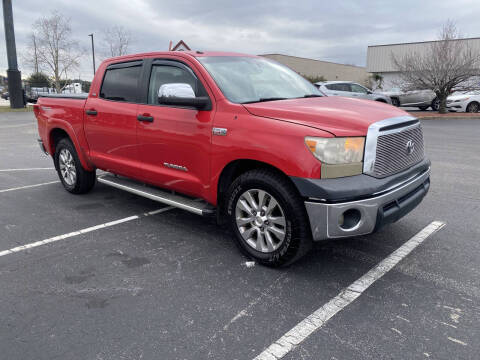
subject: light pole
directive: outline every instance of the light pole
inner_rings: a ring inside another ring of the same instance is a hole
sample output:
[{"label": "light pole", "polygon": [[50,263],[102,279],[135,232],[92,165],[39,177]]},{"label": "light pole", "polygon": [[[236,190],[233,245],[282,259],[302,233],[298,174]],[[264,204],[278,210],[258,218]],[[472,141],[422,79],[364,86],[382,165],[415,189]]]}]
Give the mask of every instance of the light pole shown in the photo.
[{"label": "light pole", "polygon": [[3,12],[5,33],[8,65],[7,73],[10,104],[11,108],[20,108],[24,107],[24,102],[21,84],[21,74],[18,69],[14,29],[13,18],[12,4],[11,0],[3,0]]},{"label": "light pole", "polygon": [[87,35],[91,37],[92,52],[93,64],[93,72],[95,76],[96,65],[95,67],[95,60],[94,43],[94,35],[92,32],[92,34]]}]

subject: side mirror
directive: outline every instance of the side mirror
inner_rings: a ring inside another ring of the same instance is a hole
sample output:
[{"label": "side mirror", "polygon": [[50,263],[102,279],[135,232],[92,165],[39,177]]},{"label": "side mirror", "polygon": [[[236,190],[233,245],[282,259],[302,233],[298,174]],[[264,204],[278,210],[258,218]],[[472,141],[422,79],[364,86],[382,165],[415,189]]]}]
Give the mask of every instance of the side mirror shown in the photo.
[{"label": "side mirror", "polygon": [[160,86],[158,93],[158,98],[159,104],[178,106],[194,107],[200,110],[210,110],[210,99],[207,97],[196,97],[193,89],[190,84],[184,83],[171,83]]}]

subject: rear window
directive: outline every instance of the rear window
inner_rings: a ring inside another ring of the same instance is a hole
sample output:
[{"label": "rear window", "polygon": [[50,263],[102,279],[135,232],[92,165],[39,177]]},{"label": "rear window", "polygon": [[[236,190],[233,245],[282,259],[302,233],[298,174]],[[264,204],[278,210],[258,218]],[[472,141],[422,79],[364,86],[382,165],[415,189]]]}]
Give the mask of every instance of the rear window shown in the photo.
[{"label": "rear window", "polygon": [[105,99],[118,101],[135,102],[137,101],[137,86],[140,74],[141,66],[131,66],[127,67],[107,69],[105,74],[100,92],[100,97]]}]

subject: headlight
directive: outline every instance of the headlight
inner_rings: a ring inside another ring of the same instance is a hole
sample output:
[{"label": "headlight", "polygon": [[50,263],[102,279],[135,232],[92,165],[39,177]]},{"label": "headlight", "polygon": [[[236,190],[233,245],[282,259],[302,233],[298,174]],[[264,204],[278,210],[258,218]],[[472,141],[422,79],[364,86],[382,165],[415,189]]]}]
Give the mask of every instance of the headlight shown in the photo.
[{"label": "headlight", "polygon": [[328,164],[343,164],[358,163],[362,162],[363,158],[365,139],[364,137],[327,138],[305,137],[305,143],[313,155],[323,163]]},{"label": "headlight", "polygon": [[466,97],[462,98],[455,100],[455,102],[459,102],[468,100],[469,98],[470,97]]}]

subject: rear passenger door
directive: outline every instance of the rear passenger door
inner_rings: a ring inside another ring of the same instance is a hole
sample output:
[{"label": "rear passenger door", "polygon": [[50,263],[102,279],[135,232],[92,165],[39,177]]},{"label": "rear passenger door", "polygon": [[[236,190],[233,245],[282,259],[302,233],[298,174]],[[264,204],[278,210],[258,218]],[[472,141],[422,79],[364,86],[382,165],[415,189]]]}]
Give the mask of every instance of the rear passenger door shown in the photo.
[{"label": "rear passenger door", "polygon": [[201,80],[188,64],[179,61],[158,59],[147,59],[143,81],[146,85],[142,95],[143,103],[139,105],[137,113],[139,121],[137,121],[138,147],[144,173],[150,183],[162,187],[174,190],[194,196],[206,196],[209,190],[210,176],[210,157],[211,137],[214,109],[206,110],[200,110],[190,107],[159,104],[158,93],[160,86],[167,84],[187,84],[191,86],[197,96],[209,96],[212,101],[212,95],[207,92]]},{"label": "rear passenger door", "polygon": [[143,61],[142,60],[119,63],[110,65],[106,68],[98,96],[90,95],[85,106],[85,120],[84,124],[86,137],[90,148],[90,155],[96,167],[122,175],[134,177],[138,177],[139,169],[139,162],[136,133],[137,126],[138,90]]}]

